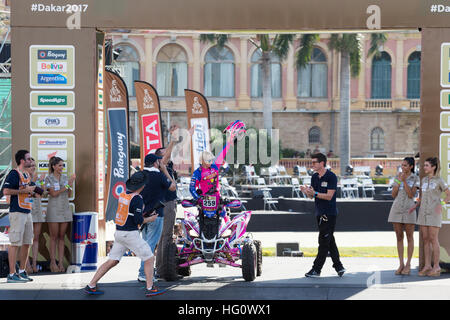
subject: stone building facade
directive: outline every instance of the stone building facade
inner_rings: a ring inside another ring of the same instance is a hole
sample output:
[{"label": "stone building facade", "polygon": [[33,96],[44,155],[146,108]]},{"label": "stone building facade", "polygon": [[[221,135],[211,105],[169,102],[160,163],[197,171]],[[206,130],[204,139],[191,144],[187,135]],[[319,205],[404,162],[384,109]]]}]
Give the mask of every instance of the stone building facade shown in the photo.
[{"label": "stone building facade", "polygon": [[[222,125],[232,120],[239,119],[256,128],[262,128],[262,100],[260,86],[261,79],[258,73],[258,54],[252,42],[254,35],[233,34],[224,51],[217,50],[213,43],[202,43],[198,33],[145,32],[125,33],[121,29],[119,33],[111,32],[108,36],[112,42],[112,63],[123,76],[129,88],[131,113],[132,140],[137,142],[138,138],[134,89],[130,89],[133,80],[144,80],[154,85],[158,90],[162,107],[162,117],[166,128],[175,122],[181,126],[187,126],[183,88],[198,90],[206,95],[210,106],[212,126]],[[419,149],[420,105],[420,61],[421,41],[420,32],[387,33],[388,40],[380,50],[383,54],[379,58],[366,56],[370,45],[370,34],[363,35],[362,48],[364,52],[361,71],[358,77],[351,80],[351,157],[402,157],[417,153]],[[290,148],[301,152],[318,147],[324,151],[332,150],[339,156],[339,54],[328,48],[329,34],[321,34],[313,54],[313,60],[306,70],[297,70],[295,63],[296,54],[299,49],[299,34],[290,49],[287,59],[272,64],[273,102],[273,127],[280,130],[280,136],[283,148]]]}]

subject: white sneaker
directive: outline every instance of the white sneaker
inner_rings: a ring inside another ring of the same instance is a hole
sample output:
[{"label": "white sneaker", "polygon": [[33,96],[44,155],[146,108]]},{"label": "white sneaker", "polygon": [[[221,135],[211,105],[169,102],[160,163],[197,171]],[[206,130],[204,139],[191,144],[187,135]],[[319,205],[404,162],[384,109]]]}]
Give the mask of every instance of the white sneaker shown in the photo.
[{"label": "white sneaker", "polygon": [[138,276],[138,279],[136,279],[140,282],[146,282],[146,277],[144,276]]}]

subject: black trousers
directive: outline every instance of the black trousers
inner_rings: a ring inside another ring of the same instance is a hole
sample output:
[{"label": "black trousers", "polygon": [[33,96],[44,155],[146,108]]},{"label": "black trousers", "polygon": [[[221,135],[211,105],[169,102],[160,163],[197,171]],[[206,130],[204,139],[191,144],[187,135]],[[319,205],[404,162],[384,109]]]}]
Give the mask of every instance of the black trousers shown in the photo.
[{"label": "black trousers", "polygon": [[340,260],[339,253],[335,240],[334,235],[334,231],[336,223],[336,215],[327,215],[328,222],[316,216],[319,230],[319,236],[318,240],[319,244],[318,253],[314,262],[313,268],[316,272],[320,273],[322,268],[329,253],[333,262],[333,268],[337,271],[343,268],[343,266]]}]

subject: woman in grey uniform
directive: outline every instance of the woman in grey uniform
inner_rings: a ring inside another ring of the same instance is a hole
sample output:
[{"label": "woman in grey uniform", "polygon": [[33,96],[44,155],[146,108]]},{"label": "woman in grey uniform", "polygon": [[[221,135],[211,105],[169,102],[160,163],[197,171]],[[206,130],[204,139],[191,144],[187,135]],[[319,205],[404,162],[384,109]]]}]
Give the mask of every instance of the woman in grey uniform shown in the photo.
[{"label": "woman in grey uniform", "polygon": [[[410,275],[411,261],[414,249],[414,240],[413,235],[416,222],[416,212],[409,212],[409,209],[415,205],[414,198],[416,192],[420,185],[420,178],[414,174],[415,160],[411,157],[405,157],[402,163],[402,172],[395,178],[392,190],[392,195],[395,200],[392,205],[388,219],[388,222],[393,223],[394,230],[396,234],[397,242],[397,249],[400,262],[400,266],[395,273],[397,275]],[[404,245],[403,241],[404,237],[404,231],[406,232],[407,242],[408,242],[407,259],[406,266],[404,263]]]},{"label": "woman in grey uniform", "polygon": [[[42,224],[46,221],[44,213],[41,206],[41,198],[36,196],[33,200],[31,213],[32,217],[33,225],[33,232],[34,234],[32,248],[31,247],[32,255],[32,268],[30,273],[34,273],[38,272],[37,267],[37,262],[39,243],[39,238],[41,231]],[[36,165],[35,160],[31,157],[31,165],[29,171],[32,181],[39,187],[45,191],[44,178],[44,174],[38,178],[36,171]]]},{"label": "woman in grey uniform", "polygon": [[[69,206],[69,199],[72,187],[75,180],[75,174],[73,174],[69,180],[66,174],[62,174],[64,167],[64,161],[58,157],[52,157],[49,161],[49,174],[44,181],[47,188],[49,196],[46,219],[48,223],[50,236],[50,268],[52,272],[65,272],[65,269],[63,265],[64,259],[64,248],[65,246],[64,239],[69,222],[73,221],[72,212]],[[58,267],[56,264],[56,247],[58,248],[59,260]]]},{"label": "woman in grey uniform", "polygon": [[[432,157],[425,160],[423,169],[425,174],[421,181],[420,198],[418,205],[420,205],[419,214],[417,221],[423,237],[424,253],[424,268],[419,272],[419,276],[440,276],[440,271],[439,263],[440,257],[440,247],[438,239],[438,234],[441,226],[442,216],[442,205],[450,201],[450,191],[447,185],[442,178],[438,176],[439,168],[439,161],[437,157]],[[444,191],[446,194],[445,202],[441,200],[441,195]],[[434,258],[432,267],[431,261],[432,252]]]}]

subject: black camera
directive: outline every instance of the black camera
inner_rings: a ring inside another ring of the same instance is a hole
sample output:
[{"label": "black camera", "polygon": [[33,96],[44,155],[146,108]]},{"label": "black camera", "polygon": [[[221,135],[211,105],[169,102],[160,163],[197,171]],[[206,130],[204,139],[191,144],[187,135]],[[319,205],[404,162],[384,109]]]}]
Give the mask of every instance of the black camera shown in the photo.
[{"label": "black camera", "polygon": [[41,196],[43,195],[44,191],[43,189],[37,186],[36,186],[34,190],[35,193],[40,195]]}]

